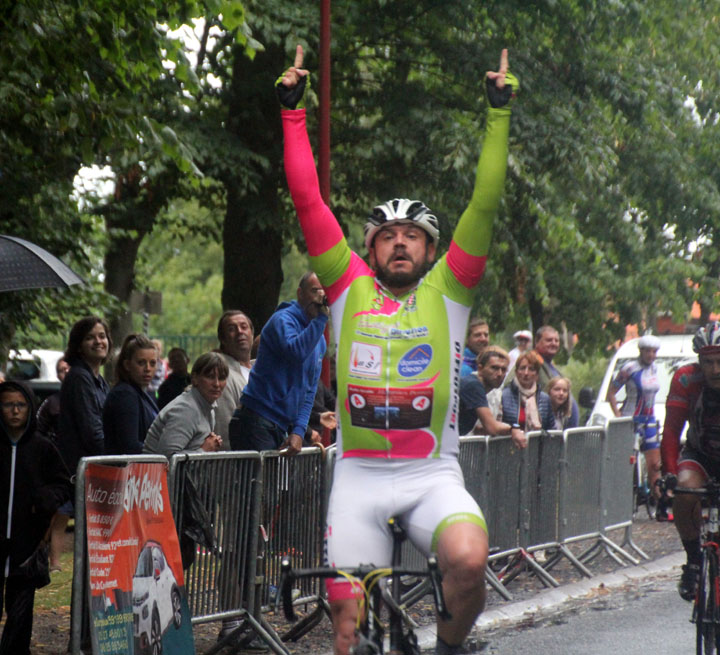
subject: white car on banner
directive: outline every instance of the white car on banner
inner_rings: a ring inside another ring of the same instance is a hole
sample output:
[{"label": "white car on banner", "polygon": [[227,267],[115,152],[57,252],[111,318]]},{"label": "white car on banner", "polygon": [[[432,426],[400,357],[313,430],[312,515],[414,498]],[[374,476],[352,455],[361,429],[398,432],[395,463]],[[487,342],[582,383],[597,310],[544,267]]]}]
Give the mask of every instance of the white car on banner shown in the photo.
[{"label": "white car on banner", "polygon": [[167,561],[161,545],[154,541],[147,541],[139,554],[132,587],[134,634],[137,652],[160,655],[163,649],[162,635],[172,622],[177,630],[182,625],[182,602],[179,588],[174,574]]}]

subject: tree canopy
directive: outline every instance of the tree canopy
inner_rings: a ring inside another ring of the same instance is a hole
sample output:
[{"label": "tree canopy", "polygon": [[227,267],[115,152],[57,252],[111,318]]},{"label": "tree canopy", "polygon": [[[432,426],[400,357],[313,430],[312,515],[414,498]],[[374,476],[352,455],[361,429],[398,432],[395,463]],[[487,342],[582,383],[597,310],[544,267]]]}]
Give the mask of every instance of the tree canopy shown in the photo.
[{"label": "tree canopy", "polygon": [[[357,247],[361,225],[373,204],[397,196],[421,198],[441,216],[445,244],[470,195],[484,127],[483,72],[496,67],[500,49],[506,46],[522,87],[513,111],[508,179],[485,278],[478,289],[475,310],[488,318],[494,330],[552,323],[579,335],[579,351],[590,354],[615,340],[630,321],[651,327],[657,314],[671,312],[681,321],[695,298],[706,316],[716,306],[720,260],[713,245],[719,225],[720,177],[716,160],[718,48],[707,36],[717,23],[701,0],[686,3],[589,0],[480,1],[454,0],[337,0],[333,3],[332,122],[332,209]],[[136,256],[146,234],[163,230],[162,247],[181,249],[201,233],[223,243],[223,258],[201,275],[224,277],[222,296],[199,312],[232,305],[246,310],[260,326],[274,309],[283,281],[282,261],[295,245],[303,247],[283,179],[279,113],[272,86],[300,41],[307,49],[306,67],[317,71],[318,3],[302,0],[184,3],[165,3],[161,9],[141,3],[19,1],[2,13],[0,108],[0,223],[5,231],[34,240],[62,256],[90,280],[105,279],[106,296],[96,285],[86,291],[10,294],[0,302],[7,323],[27,325],[49,313],[59,328],[87,308],[117,314],[146,264]],[[110,165],[115,173],[116,195],[90,211],[80,208],[72,195],[73,179],[81,165]],[[167,31],[194,18],[204,19],[199,43],[191,50]],[[196,202],[204,211],[178,212],[178,200]],[[192,269],[187,288],[197,283],[198,269]]]}]

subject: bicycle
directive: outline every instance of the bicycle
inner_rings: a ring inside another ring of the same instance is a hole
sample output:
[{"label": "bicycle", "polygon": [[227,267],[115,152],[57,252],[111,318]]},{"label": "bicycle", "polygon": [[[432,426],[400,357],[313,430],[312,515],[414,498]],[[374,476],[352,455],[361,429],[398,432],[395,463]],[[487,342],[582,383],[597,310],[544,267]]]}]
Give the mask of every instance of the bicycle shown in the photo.
[{"label": "bicycle", "polygon": [[633,516],[636,515],[641,505],[645,505],[648,516],[651,520],[655,520],[657,512],[657,500],[654,496],[650,487],[648,478],[646,461],[640,448],[643,440],[645,428],[656,424],[634,424],[634,443],[633,454],[631,458],[631,462],[633,466]]},{"label": "bicycle", "polygon": [[[389,612],[389,655],[421,655],[414,630],[415,624],[406,614],[402,601],[401,576],[425,577],[430,581],[435,605],[439,616],[447,621],[452,617],[446,609],[437,559],[433,555],[427,559],[427,570],[407,569],[399,566],[401,546],[406,537],[404,530],[394,518],[389,523],[393,538],[392,566],[380,569],[372,565],[361,565],[357,568],[345,570],[328,567],[301,569],[292,569],[289,559],[282,559],[281,568],[280,597],[286,619],[292,623],[297,620],[293,607],[292,595],[293,583],[300,578],[315,577],[322,579],[344,577],[359,585],[363,593],[356,632],[358,640],[351,652],[355,655],[382,655],[384,651],[385,627],[380,618],[381,606],[386,606]],[[384,587],[383,580],[391,578],[390,592]]]},{"label": "bicycle", "polygon": [[707,506],[703,508],[703,520],[701,532],[702,563],[700,569],[701,573],[693,606],[691,621],[696,624],[696,655],[717,655],[720,650],[720,482],[711,479],[702,489],[677,487],[677,480],[664,478],[658,481],[661,490],[665,493],[669,490],[676,494],[696,495],[704,499]]}]

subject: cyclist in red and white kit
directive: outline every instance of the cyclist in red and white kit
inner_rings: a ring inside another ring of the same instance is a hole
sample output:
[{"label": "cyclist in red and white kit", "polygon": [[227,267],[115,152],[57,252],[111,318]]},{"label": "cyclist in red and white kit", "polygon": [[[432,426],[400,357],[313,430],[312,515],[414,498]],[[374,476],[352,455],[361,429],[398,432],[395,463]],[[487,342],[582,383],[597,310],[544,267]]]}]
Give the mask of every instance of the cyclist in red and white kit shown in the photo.
[{"label": "cyclist in red and white kit", "polygon": [[[294,66],[287,70],[276,87],[283,107],[284,157],[288,184],[306,241],[311,264],[327,292],[337,345],[338,424],[337,457],[328,512],[326,539],[328,564],[351,568],[361,564],[390,565],[392,542],[386,521],[395,515],[414,544],[427,553],[436,552],[443,576],[443,588],[452,620],[438,620],[437,655],[457,654],[484,604],[488,538],[484,515],[464,486],[458,460],[458,389],[464,337],[475,288],[483,275],[492,229],[505,179],[511,99],[519,84],[508,71],[507,52],[503,50],[499,72],[487,72],[485,82],[490,106],[473,195],[455,230],[448,252],[433,264],[439,240],[439,222],[433,213],[420,201],[397,198],[374,207],[364,230],[370,265],[352,251],[330,209],[322,200],[305,124],[305,110],[299,107],[308,72],[302,69],[302,48],[298,47]],[[355,592],[343,579],[328,585],[335,635],[335,654],[346,655],[353,644],[358,607]]]},{"label": "cyclist in red and white kit", "polygon": [[[698,362],[680,367],[673,376],[666,404],[666,413],[661,448],[663,474],[676,475],[680,487],[701,488],[710,477],[720,480],[720,322],[714,321],[698,330],[693,340],[693,349],[698,355]],[[687,562],[682,568],[682,573],[678,588],[681,597],[686,600],[694,599],[699,577],[701,558],[700,535],[700,502],[697,497],[679,493],[673,500],[675,524],[687,555]],[[680,440],[685,422],[688,426],[685,445],[680,452]]]}]

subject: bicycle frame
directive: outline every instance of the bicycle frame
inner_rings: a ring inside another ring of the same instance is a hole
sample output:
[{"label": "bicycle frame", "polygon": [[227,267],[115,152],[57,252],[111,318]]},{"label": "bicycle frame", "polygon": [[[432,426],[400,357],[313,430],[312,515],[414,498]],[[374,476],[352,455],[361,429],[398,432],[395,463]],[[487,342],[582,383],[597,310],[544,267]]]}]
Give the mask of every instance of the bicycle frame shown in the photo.
[{"label": "bicycle frame", "polygon": [[712,479],[705,487],[699,489],[678,487],[673,490],[675,494],[682,494],[698,496],[706,500],[708,504],[706,517],[701,528],[701,537],[702,559],[700,579],[693,605],[691,621],[696,624],[696,655],[717,655],[720,651],[720,483]]},{"label": "bicycle frame", "polygon": [[[293,607],[291,594],[293,583],[297,579],[309,577],[327,578],[350,577],[360,581],[367,604],[361,611],[357,633],[358,641],[352,652],[358,655],[382,654],[385,628],[379,617],[384,595],[389,613],[389,632],[390,648],[387,655],[415,655],[420,653],[412,625],[407,622],[401,604],[399,580],[401,576],[411,576],[427,578],[430,582],[438,615],[445,620],[452,618],[446,608],[442,588],[442,580],[437,561],[434,555],[428,558],[427,570],[406,569],[399,567],[401,545],[405,537],[404,531],[396,521],[390,520],[390,526],[393,538],[393,562],[390,568],[377,568],[372,565],[362,565],[353,569],[344,570],[327,567],[293,570],[288,559],[283,560],[281,566],[282,576],[278,601],[282,599],[283,608],[287,621],[297,620]],[[382,580],[391,577],[393,584],[389,597],[383,593]]]}]

